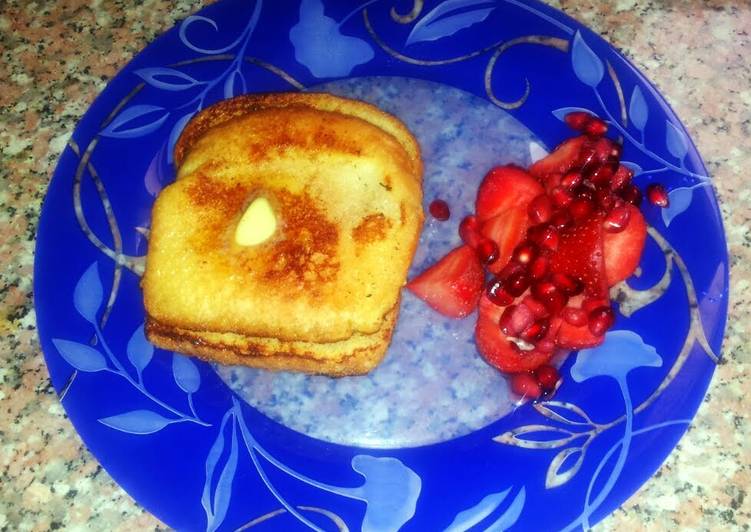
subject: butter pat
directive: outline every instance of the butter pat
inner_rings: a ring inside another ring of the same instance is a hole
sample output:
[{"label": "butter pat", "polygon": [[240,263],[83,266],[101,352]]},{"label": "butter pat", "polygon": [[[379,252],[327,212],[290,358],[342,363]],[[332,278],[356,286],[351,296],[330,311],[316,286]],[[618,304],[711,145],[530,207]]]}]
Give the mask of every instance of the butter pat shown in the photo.
[{"label": "butter pat", "polygon": [[277,221],[270,203],[265,197],[259,197],[252,201],[245,211],[238,224],[235,231],[235,242],[242,246],[251,246],[260,244],[267,240],[273,235],[277,228]]}]

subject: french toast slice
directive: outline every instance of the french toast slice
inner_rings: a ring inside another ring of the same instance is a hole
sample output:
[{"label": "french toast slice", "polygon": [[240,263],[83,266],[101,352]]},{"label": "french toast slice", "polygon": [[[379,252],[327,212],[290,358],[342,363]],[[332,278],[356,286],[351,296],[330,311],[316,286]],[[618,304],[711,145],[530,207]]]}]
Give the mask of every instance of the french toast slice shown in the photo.
[{"label": "french toast slice", "polygon": [[[422,167],[418,145],[402,122],[366,103],[321,94],[287,94],[245,95],[207,108],[187,125],[175,148],[178,179],[162,191],[154,204],[146,271],[142,282],[149,338],[157,345],[221,361],[231,358],[239,363],[338,375],[376,365],[388,345],[398,309],[393,312],[422,228]],[[254,246],[240,246],[232,235],[247,206],[259,196],[267,199],[278,221],[278,228],[269,240]],[[355,359],[357,352],[367,364]]]}]

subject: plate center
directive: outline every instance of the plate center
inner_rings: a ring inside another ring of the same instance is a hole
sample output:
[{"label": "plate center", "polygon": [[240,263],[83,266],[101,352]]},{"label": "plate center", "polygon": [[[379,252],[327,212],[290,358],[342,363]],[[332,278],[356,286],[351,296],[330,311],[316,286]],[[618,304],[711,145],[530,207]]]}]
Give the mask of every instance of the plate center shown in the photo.
[{"label": "plate center", "polygon": [[[243,367],[215,367],[221,378],[250,405],[293,430],[330,442],[367,447],[404,447],[440,442],[472,432],[504,416],[513,406],[506,380],[477,355],[473,337],[476,314],[462,320],[444,318],[404,289],[399,320],[385,360],[370,375],[337,379],[289,373],[279,373]],[[425,165],[424,186],[425,225],[409,276],[416,275],[459,244],[458,223],[474,210],[475,193],[484,174],[494,165],[512,163],[530,165],[530,143],[536,141],[528,129],[504,111],[481,98],[446,85],[408,78],[392,77],[370,77],[337,81],[310,88],[370,102],[402,119],[420,142]],[[427,206],[436,197],[448,201],[452,216],[447,222],[438,222],[427,215]]]}]

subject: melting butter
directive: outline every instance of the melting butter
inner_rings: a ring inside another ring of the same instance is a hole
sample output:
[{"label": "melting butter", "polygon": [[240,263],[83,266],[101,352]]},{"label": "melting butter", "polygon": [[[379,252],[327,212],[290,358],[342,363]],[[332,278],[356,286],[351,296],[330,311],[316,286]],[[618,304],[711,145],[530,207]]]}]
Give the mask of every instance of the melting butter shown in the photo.
[{"label": "melting butter", "polygon": [[266,198],[261,196],[252,201],[246,209],[237,226],[235,232],[235,242],[242,246],[252,246],[260,244],[267,240],[273,235],[277,228],[277,220],[271,205]]}]

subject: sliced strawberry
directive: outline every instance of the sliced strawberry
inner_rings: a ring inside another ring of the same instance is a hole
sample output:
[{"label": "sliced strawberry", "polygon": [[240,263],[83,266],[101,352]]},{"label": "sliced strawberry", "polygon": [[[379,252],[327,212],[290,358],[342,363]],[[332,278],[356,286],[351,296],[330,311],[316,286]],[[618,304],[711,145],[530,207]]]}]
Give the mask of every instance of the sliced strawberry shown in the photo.
[{"label": "sliced strawberry", "polygon": [[496,274],[500,272],[509,261],[514,249],[523,239],[527,230],[529,221],[526,206],[517,205],[509,208],[498,215],[488,220],[482,224],[480,231],[482,235],[496,242],[499,250],[498,259],[488,266],[489,271]]},{"label": "sliced strawberry", "polygon": [[[547,363],[554,353],[554,348],[547,352],[537,348],[530,351],[522,351],[502,333],[498,324],[498,313],[496,309],[503,310],[494,305],[483,297],[480,303],[480,312],[475,331],[475,338],[478,351],[488,363],[506,373],[515,373],[527,371],[532,371],[541,365]],[[556,320],[543,341],[554,339],[557,332],[557,328],[560,320]]]},{"label": "sliced strawberry", "polygon": [[627,278],[634,272],[640,261],[646,238],[647,225],[641,211],[631,204],[627,204],[630,214],[628,223],[622,231],[614,233],[605,231],[603,234],[604,258],[605,272],[608,286],[611,286]]},{"label": "sliced strawberry", "polygon": [[580,279],[585,285],[585,290],[588,295],[594,297],[606,297],[607,289],[603,253],[603,239],[602,218],[598,215],[593,215],[576,225],[560,230],[558,247],[551,257],[551,271],[565,274],[576,279]]},{"label": "sliced strawberry", "polygon": [[536,162],[530,167],[529,172],[535,177],[541,180],[552,174],[564,174],[574,167],[579,159],[580,152],[587,139],[584,135],[568,139],[562,143],[552,152],[542,159]]},{"label": "sliced strawberry", "polygon": [[482,291],[484,279],[484,273],[476,252],[467,244],[453,250],[432,266],[410,281],[406,286],[416,295],[437,311],[449,317],[460,318],[467,316],[474,310]]},{"label": "sliced strawberry", "polygon": [[524,170],[515,166],[499,166],[490,170],[483,180],[478,190],[476,202],[476,216],[481,223],[500,214],[511,207],[522,205],[526,208],[530,201],[544,191],[539,182]]},{"label": "sliced strawberry", "polygon": [[[562,320],[558,330],[555,342],[559,347],[567,349],[582,349],[596,346],[601,344],[604,339],[604,335],[598,336],[593,335],[589,328],[587,323],[577,326]],[[589,309],[609,305],[609,298],[590,298],[586,299],[582,294],[569,299],[568,307]],[[587,303],[583,305],[584,301]]]}]

